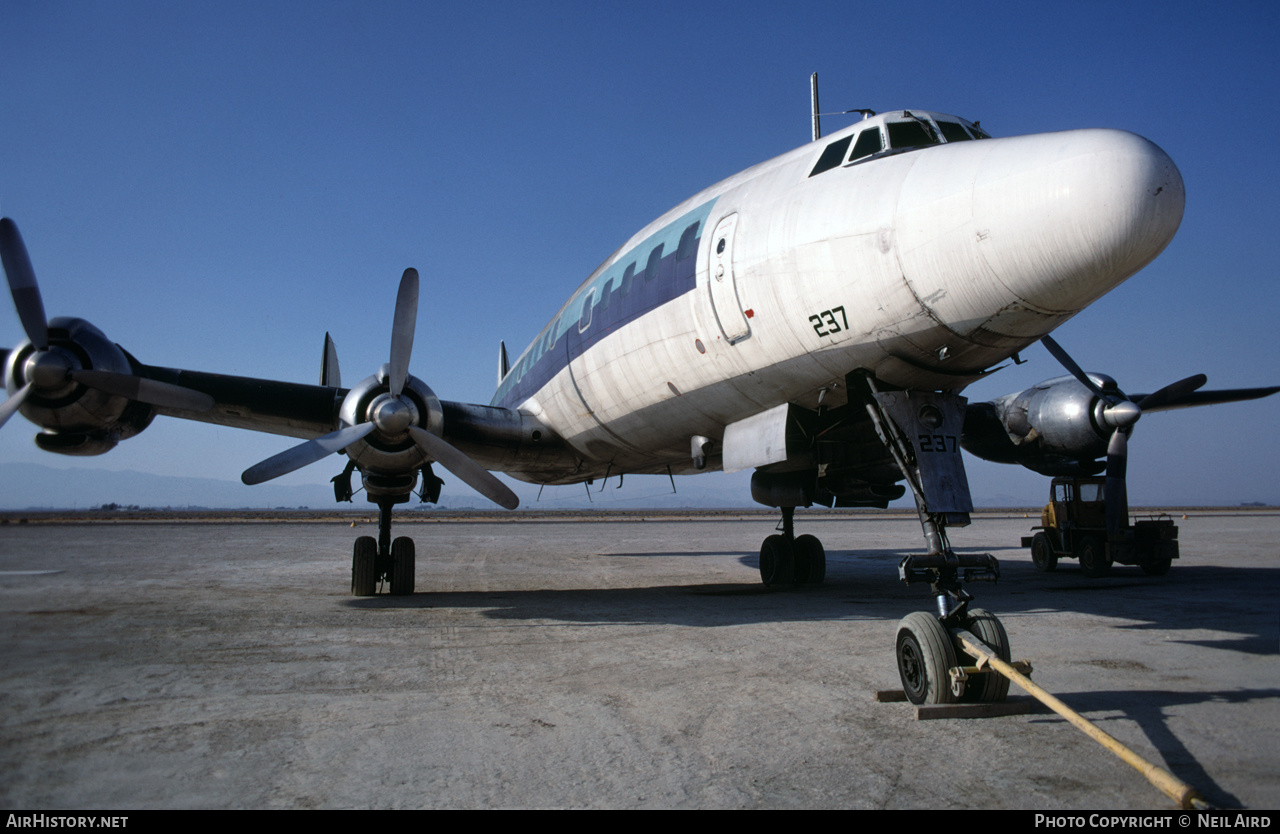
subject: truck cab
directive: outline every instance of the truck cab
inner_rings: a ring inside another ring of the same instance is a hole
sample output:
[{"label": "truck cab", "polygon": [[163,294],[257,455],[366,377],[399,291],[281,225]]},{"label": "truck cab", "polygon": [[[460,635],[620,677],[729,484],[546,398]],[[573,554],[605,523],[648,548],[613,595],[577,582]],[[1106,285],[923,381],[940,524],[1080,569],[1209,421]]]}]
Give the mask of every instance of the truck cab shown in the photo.
[{"label": "truck cab", "polygon": [[1106,481],[1104,477],[1075,477],[1054,477],[1050,487],[1050,502],[1043,507],[1038,533],[1022,539],[1022,545],[1030,548],[1034,565],[1043,572],[1055,570],[1059,558],[1075,558],[1080,561],[1082,573],[1091,578],[1106,576],[1113,563],[1136,565],[1149,575],[1163,575],[1179,555],[1176,526],[1169,516],[1162,514],[1131,521],[1126,506],[1123,525],[1108,537],[1106,523],[1105,500]]}]

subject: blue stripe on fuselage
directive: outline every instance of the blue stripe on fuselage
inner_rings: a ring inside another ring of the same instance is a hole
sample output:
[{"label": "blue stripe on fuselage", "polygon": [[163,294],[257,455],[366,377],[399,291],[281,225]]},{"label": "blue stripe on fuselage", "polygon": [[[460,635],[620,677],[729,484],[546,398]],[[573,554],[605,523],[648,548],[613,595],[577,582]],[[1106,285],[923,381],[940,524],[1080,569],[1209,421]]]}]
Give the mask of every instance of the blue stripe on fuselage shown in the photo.
[{"label": "blue stripe on fuselage", "polygon": [[[603,267],[582,285],[527,349],[500,384],[490,405],[515,408],[543,387],[571,361],[618,328],[694,289],[696,285],[696,258],[705,223],[716,200],[713,199],[673,221]],[[589,324],[580,330],[586,303],[591,305]]]}]

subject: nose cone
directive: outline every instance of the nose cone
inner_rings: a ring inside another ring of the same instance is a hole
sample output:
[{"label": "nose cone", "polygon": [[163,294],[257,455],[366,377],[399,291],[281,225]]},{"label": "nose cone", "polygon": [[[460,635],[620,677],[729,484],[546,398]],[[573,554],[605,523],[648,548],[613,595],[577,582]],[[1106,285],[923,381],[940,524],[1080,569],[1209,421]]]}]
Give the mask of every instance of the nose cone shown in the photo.
[{"label": "nose cone", "polygon": [[1040,337],[1142,268],[1169,243],[1181,222],[1185,199],[1182,177],[1170,158],[1149,140],[1118,130],[1080,130],[955,144],[920,153],[901,190],[896,214],[899,260],[906,280],[928,315],[969,344],[1014,350]]},{"label": "nose cone", "polygon": [[983,259],[996,278],[1021,301],[1044,312],[1075,313],[1146,265],[1168,245],[1182,220],[1185,202],[1184,181],[1171,159],[1156,144],[1134,134],[1113,130],[1083,130],[1024,137],[993,149],[983,164],[974,189],[974,215],[980,237],[985,231],[990,245],[981,248]]}]

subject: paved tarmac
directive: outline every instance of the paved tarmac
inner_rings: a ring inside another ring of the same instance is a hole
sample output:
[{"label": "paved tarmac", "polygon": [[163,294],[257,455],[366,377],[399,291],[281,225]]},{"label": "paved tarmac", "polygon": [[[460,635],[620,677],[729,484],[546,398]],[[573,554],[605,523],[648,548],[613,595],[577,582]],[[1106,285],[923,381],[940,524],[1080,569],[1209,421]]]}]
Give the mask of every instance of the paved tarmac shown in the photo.
[{"label": "paved tarmac", "polygon": [[[251,523],[9,524],[0,531],[0,804],[29,809],[587,807],[1161,809],[1172,805],[1139,775],[1048,710],[995,719],[916,721],[909,705],[874,703],[872,692],[899,686],[892,645],[900,617],[931,606],[926,588],[899,583],[895,563],[922,541],[914,519],[829,520],[797,515],[797,530],[819,535],[828,549],[826,585],[771,593],[758,585],[757,553],[774,520],[482,521],[396,525],[418,541],[418,593],[410,597],[349,597],[350,548],[357,531],[344,523]],[[1000,585],[972,585],[980,604],[1002,617],[1016,657],[1033,661],[1036,681],[1222,807],[1280,808],[1279,514],[1195,515],[1180,523],[1183,557],[1163,579],[1120,567],[1104,580],[1087,580],[1070,561],[1051,574],[1037,573],[1018,542],[1033,520],[983,519],[951,536],[957,549],[995,553],[1005,568]]]}]

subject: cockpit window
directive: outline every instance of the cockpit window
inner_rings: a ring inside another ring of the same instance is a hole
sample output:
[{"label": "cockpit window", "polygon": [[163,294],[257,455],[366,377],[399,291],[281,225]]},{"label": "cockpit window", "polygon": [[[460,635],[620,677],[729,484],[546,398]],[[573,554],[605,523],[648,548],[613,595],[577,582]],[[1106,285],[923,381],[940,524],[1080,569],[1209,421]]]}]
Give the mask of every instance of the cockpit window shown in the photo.
[{"label": "cockpit window", "polygon": [[942,120],[937,120],[937,124],[947,143],[971,140],[971,138],[963,126],[958,123]]},{"label": "cockpit window", "polygon": [[879,127],[864,130],[859,136],[848,161],[852,162],[882,151],[882,136]]},{"label": "cockpit window", "polygon": [[886,122],[891,149],[899,149],[921,147],[938,144],[938,139],[931,129],[926,129],[926,125],[919,121],[906,121],[902,122]]},{"label": "cockpit window", "polygon": [[811,172],[810,177],[841,165],[853,136],[846,136],[829,144],[823,152],[817,163]]}]

